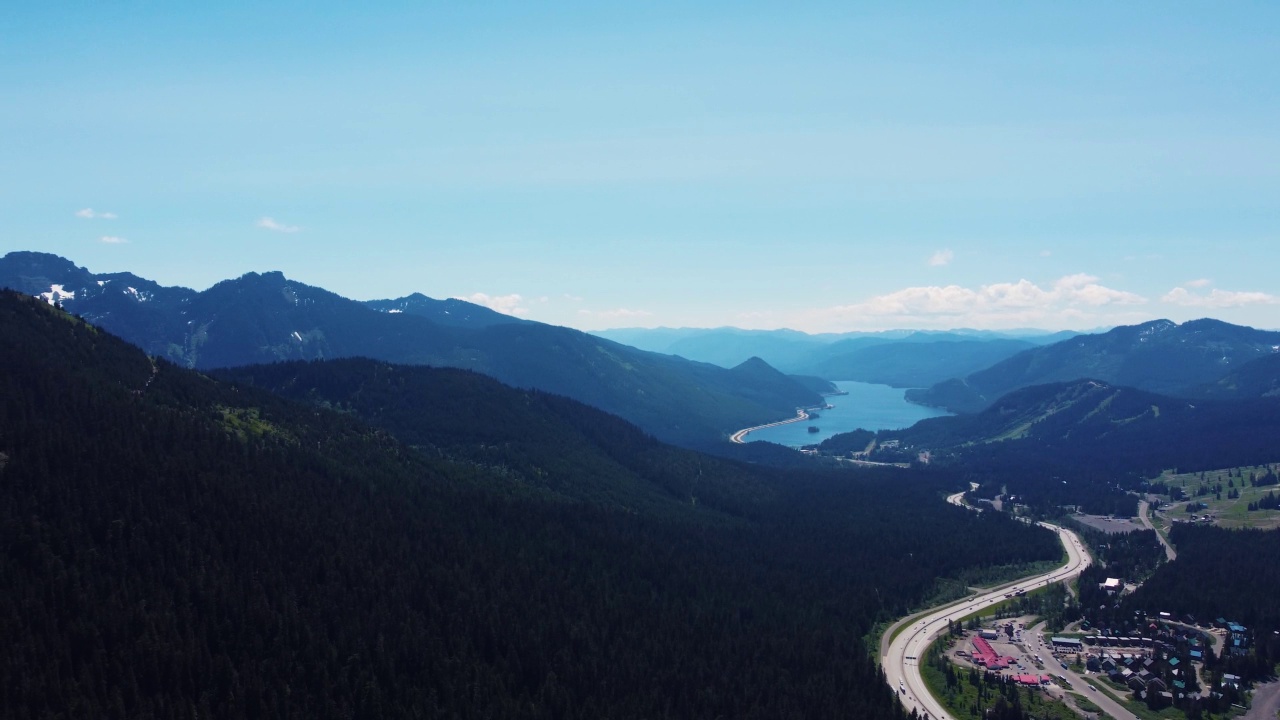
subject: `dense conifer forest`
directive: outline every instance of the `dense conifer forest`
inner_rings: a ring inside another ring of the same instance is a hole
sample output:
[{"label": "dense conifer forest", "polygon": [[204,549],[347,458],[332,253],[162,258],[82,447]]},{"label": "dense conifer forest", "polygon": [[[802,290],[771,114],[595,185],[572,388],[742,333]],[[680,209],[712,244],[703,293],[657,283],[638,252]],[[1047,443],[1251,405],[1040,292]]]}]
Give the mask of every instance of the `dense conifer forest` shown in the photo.
[{"label": "dense conifer forest", "polygon": [[1280,565],[1275,561],[1280,555],[1280,530],[1232,530],[1188,523],[1175,523],[1169,537],[1178,549],[1177,560],[1159,567],[1135,593],[1125,598],[1124,608],[1149,612],[1166,611],[1180,615],[1190,614],[1199,622],[1208,623],[1219,617],[1248,626],[1257,638],[1257,649],[1265,676],[1280,659],[1280,601]]},{"label": "dense conifer forest", "polygon": [[[291,401],[156,361],[108,334],[30,298],[5,293],[0,305],[0,578],[0,716],[11,718],[646,717],[895,718],[903,715],[862,640],[875,622],[902,614],[935,592],[940,580],[978,568],[1054,559],[1061,553],[1052,535],[1000,517],[967,513],[939,500],[959,480],[947,473],[782,471],[670,450],[628,425],[561,398],[510,390],[472,374],[424,375],[423,383],[474,387],[478,403],[497,403],[473,428],[492,422],[494,436],[441,436],[404,420],[373,425],[357,402]],[[557,467],[540,442],[571,450]],[[532,426],[502,428],[525,412]],[[429,403],[404,415],[438,413]]]}]

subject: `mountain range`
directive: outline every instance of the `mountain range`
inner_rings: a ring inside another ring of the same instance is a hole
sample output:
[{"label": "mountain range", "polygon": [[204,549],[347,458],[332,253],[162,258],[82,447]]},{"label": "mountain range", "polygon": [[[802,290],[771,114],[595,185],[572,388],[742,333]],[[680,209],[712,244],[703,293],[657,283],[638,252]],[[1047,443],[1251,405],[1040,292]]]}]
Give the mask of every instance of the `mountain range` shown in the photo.
[{"label": "mountain range", "polygon": [[796,408],[820,402],[819,394],[757,360],[730,369],[640,350],[571,329],[516,319],[461,300],[436,300],[420,295],[363,303],[288,279],[281,272],[249,273],[202,291],[165,286],[129,273],[95,274],[55,255],[13,251],[0,259],[0,285],[42,297],[137,345],[149,354],[188,367],[205,369],[267,362],[362,356],[400,363],[466,368],[489,375],[509,384],[565,395],[626,418],[661,439],[688,444],[713,444],[739,428],[792,416]]},{"label": "mountain range", "polygon": [[466,368],[512,385],[565,395],[630,420],[661,439],[724,453],[722,440],[735,429],[790,416],[796,407],[814,405],[835,377],[907,387],[934,384],[906,392],[909,400],[962,413],[980,412],[1012,391],[1037,385],[1086,379],[1187,399],[1247,399],[1280,393],[1280,334],[1206,319],[1177,324],[1164,319],[1094,334],[971,331],[857,333],[815,336],[793,331],[701,330],[624,330],[602,333],[646,345],[727,361],[757,351],[729,367],[636,348],[571,329],[522,320],[458,299],[436,300],[417,293],[401,298],[359,302],[285,278],[280,272],[250,273],[202,291],[163,286],[129,273],[95,274],[62,258],[42,253],[13,252],[0,259],[0,285],[43,297],[136,344],[150,354],[189,367],[211,369],[288,360],[365,357],[398,363]]},{"label": "mountain range", "polygon": [[1023,350],[1073,337],[1076,333],[1027,330],[1002,332],[973,330],[933,331],[901,330],[812,335],[792,330],[746,330],[735,328],[693,329],[630,329],[597,331],[593,334],[647,349],[732,368],[753,355],[788,373],[883,384],[907,388],[920,388],[978,371]]},{"label": "mountain range", "polygon": [[1200,319],[1179,324],[1165,319],[1115,328],[1105,333],[1080,336],[1046,346],[1027,349],[993,365],[960,378],[943,381],[927,389],[907,391],[907,399],[960,413],[980,411],[1014,390],[1040,384],[1090,379],[1181,397],[1231,396],[1238,397],[1258,396],[1275,390],[1277,363],[1275,357],[1280,351],[1280,332],[1259,330],[1211,319]]}]

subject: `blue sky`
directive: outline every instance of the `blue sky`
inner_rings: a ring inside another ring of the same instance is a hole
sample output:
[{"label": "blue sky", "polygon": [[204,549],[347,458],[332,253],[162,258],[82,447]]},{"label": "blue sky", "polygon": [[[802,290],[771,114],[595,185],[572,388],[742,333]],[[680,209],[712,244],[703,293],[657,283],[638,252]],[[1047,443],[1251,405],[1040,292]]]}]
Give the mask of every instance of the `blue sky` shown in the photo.
[{"label": "blue sky", "polygon": [[422,293],[469,298],[527,318],[587,329],[629,326],[791,327],[814,332],[906,327],[1091,328],[1164,317],[1179,321],[1206,316],[1267,328],[1280,327],[1280,56],[1280,5],[1273,3],[811,3],[799,9],[783,3],[404,3],[357,9],[348,3],[31,3],[0,15],[0,249],[56,252],[96,272],[128,270],[165,284],[202,288],[245,272],[273,270],[360,300]]}]

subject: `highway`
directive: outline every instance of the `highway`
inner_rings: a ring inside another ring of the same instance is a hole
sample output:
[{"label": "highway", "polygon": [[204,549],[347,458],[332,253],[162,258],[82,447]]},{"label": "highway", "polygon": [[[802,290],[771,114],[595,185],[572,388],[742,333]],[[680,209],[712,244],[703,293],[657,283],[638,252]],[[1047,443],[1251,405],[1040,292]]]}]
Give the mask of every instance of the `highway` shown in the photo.
[{"label": "highway", "polygon": [[[1068,554],[1068,563],[1048,573],[1009,584],[994,590],[940,607],[912,620],[911,624],[890,642],[881,662],[890,686],[896,691],[908,712],[915,708],[921,716],[936,720],[954,720],[941,704],[928,693],[920,673],[918,660],[932,641],[947,630],[949,620],[956,621],[976,611],[984,609],[1004,600],[1008,593],[1023,590],[1027,591],[1053,583],[1067,581],[1079,575],[1091,562],[1091,558],[1078,537],[1071,531],[1046,523],[1038,524],[1056,532]],[[963,506],[962,493],[948,497],[948,501]]]},{"label": "highway", "polygon": [[730,441],[734,443],[741,444],[745,442],[744,438],[748,434],[757,430],[798,422],[809,419],[809,414],[802,408],[797,409],[796,417],[744,429],[737,431],[730,437]]}]

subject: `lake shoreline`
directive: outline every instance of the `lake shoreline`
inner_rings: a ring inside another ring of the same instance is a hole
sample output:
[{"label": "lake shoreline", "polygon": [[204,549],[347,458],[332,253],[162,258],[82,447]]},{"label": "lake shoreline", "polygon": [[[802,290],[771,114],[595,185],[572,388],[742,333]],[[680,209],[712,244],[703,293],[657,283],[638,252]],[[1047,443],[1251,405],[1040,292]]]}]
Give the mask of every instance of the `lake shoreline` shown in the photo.
[{"label": "lake shoreline", "polygon": [[923,419],[951,414],[944,410],[909,402],[905,399],[906,389],[877,384],[852,381],[836,381],[837,394],[823,393],[828,405],[819,418],[812,418],[812,425],[819,428],[819,432],[809,433],[807,427],[797,425],[803,418],[799,416],[787,420],[746,429],[735,434],[736,442],[766,441],[798,449],[810,445],[815,445],[834,435],[859,429],[874,431],[906,428]]}]

